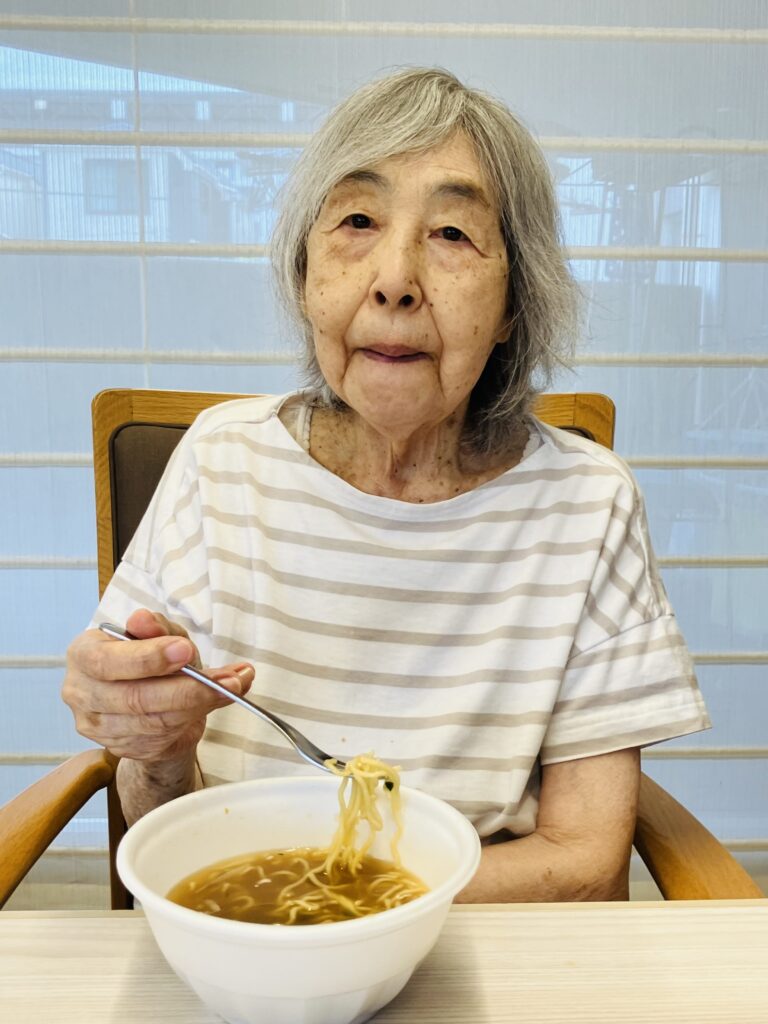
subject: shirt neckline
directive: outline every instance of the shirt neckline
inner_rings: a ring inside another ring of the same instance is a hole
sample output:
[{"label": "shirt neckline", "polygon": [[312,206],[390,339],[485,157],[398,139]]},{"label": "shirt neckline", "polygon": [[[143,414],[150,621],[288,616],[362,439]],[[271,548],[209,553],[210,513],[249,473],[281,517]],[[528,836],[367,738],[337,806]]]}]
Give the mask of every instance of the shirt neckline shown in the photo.
[{"label": "shirt neckline", "polygon": [[546,444],[546,438],[534,417],[526,413],[525,422],[530,434],[522,455],[517,463],[494,478],[462,494],[435,502],[421,503],[372,494],[358,489],[320,464],[297,440],[282,421],[279,413],[289,401],[309,402],[312,392],[296,391],[283,396],[273,407],[271,416],[283,438],[291,449],[300,456],[307,467],[320,474],[326,486],[339,494],[345,503],[363,511],[386,511],[402,519],[421,519],[438,518],[446,511],[459,511],[472,508],[478,504],[492,498],[524,468],[526,472],[531,469]]}]

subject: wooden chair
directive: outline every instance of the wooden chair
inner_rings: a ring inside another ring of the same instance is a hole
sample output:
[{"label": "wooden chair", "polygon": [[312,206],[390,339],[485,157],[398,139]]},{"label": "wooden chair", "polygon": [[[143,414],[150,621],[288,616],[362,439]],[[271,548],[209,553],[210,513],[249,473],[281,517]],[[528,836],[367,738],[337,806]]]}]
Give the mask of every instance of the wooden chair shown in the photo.
[{"label": "wooden chair", "polygon": [[[99,589],[101,594],[109,581],[149,501],[172,450],[197,414],[210,406],[242,395],[121,389],[101,392],[93,401],[94,464],[96,499]],[[99,748],[75,755],[0,809],[0,838],[4,855],[0,861],[0,906],[68,821],[96,791],[107,786],[108,796],[112,909],[130,907],[130,898],[114,870],[114,852],[125,827],[115,787],[116,758]],[[760,898],[763,893],[733,857],[703,825],[650,778],[642,774],[634,845],[666,900]],[[611,399],[599,394],[552,394],[539,397],[535,411],[543,421],[581,434],[612,448],[615,412]]]}]

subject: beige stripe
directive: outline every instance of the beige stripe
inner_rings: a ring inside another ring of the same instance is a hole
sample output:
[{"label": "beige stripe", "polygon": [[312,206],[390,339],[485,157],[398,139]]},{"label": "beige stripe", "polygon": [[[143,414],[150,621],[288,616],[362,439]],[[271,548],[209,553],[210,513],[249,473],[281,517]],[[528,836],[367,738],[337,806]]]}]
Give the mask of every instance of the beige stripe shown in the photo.
[{"label": "beige stripe", "polygon": [[631,608],[638,614],[643,621],[650,621],[659,616],[661,611],[656,600],[652,601],[652,605],[641,598],[639,593],[641,588],[652,597],[653,593],[654,576],[647,561],[643,562],[643,571],[634,585],[630,585],[624,576],[617,570],[616,575],[612,580],[617,588],[623,591]]},{"label": "beige stripe", "polygon": [[287,718],[318,723],[388,730],[424,730],[450,726],[460,726],[468,728],[514,728],[530,725],[546,725],[550,718],[549,710],[523,712],[518,714],[498,713],[479,713],[459,712],[417,717],[382,715],[367,715],[354,712],[321,709],[274,698],[270,696],[268,700],[269,710]]},{"label": "beige stripe", "polygon": [[[607,544],[600,556],[600,560],[604,562],[609,569],[608,581],[626,598],[629,605],[642,619],[646,620],[653,617],[646,603],[639,598],[638,592],[640,587],[646,580],[648,569],[646,553],[633,537],[630,529],[626,529],[621,538],[627,547],[636,557],[643,571],[635,584],[631,584],[618,568],[618,552]],[[620,507],[616,507],[612,518],[628,528],[632,513]],[[619,632],[618,624],[606,616],[604,617],[611,626],[607,631],[611,636]]]},{"label": "beige stripe", "polygon": [[[401,520],[371,514],[324,499],[311,492],[292,488],[282,488],[263,483],[259,478],[247,471],[213,470],[201,465],[198,477],[214,484],[239,485],[255,491],[265,498],[287,504],[294,504],[330,511],[343,519],[386,531],[426,532],[455,531],[481,523],[496,523],[541,521],[553,515],[575,516],[592,514],[609,509],[614,505],[613,495],[597,500],[580,502],[560,501],[541,508],[513,508],[457,518],[423,519],[415,520],[407,518]],[[251,528],[260,518],[248,514],[228,513],[223,510],[206,507],[206,513],[223,523]],[[430,511],[426,506],[420,506],[420,512]],[[413,507],[405,502],[409,511]]]},{"label": "beige stripe", "polygon": [[126,578],[123,574],[117,573],[113,577],[110,583],[110,589],[113,588],[120,592],[141,607],[145,607],[151,610],[157,611],[161,610],[154,594],[145,591]]},{"label": "beige stripe", "polygon": [[728,760],[753,759],[768,760],[768,747],[728,747],[694,746],[685,747],[676,746],[672,747],[665,747],[645,753],[644,758],[655,760],[667,759],[674,760],[692,759],[701,760]]},{"label": "beige stripe", "polygon": [[[196,443],[218,446],[224,440],[240,444],[257,456],[277,461],[308,466],[322,473],[327,471],[301,449],[295,450],[277,446],[257,441],[245,433],[232,429],[217,429],[213,427],[210,433],[196,438]],[[262,422],[254,423],[247,421],[251,425],[262,425]]]},{"label": "beige stripe", "polygon": [[[397,759],[397,766],[403,771],[412,771],[420,769],[434,769],[464,771],[502,772],[523,771],[529,773],[535,758],[523,756],[512,756],[502,759],[454,755],[434,754],[412,759]],[[204,736],[205,741],[239,750],[248,755],[281,761],[292,760],[299,756],[295,751],[291,757],[291,748],[279,747],[208,727]]]},{"label": "beige stripe", "polygon": [[597,627],[603,630],[609,637],[617,634],[620,630],[618,624],[607,615],[603,613],[598,606],[595,594],[590,589],[585,602],[585,610],[588,616]]},{"label": "beige stripe", "polygon": [[157,573],[158,578],[162,578],[163,574],[169,565],[176,561],[185,559],[196,547],[203,546],[204,537],[203,532],[202,521],[195,532],[189,536],[176,548],[170,549],[166,552],[158,568]]},{"label": "beige stripe", "polygon": [[[472,607],[483,605],[491,606],[504,603],[516,597],[546,598],[565,597],[586,592],[590,581],[580,580],[564,584],[524,583],[498,591],[489,592],[418,590],[337,581],[277,570],[274,566],[262,559],[238,556],[238,560],[232,563],[254,574],[263,574],[268,578],[283,585],[301,590],[368,599],[390,601],[397,603],[460,605]],[[178,600],[185,600],[208,587],[208,576],[205,574],[183,588],[173,591]],[[210,549],[209,556],[225,562],[229,560],[229,553],[215,547]]]},{"label": "beige stripe", "polygon": [[[561,542],[541,541],[518,551],[498,550],[404,549],[364,542],[342,541],[335,538],[319,536],[269,526],[261,523],[261,532],[264,537],[278,542],[316,549],[321,548],[327,551],[337,551],[347,555],[358,555],[410,561],[424,561],[448,564],[495,564],[520,562],[537,555],[544,554],[554,557],[567,557],[599,550],[602,545],[602,538],[573,542]],[[202,515],[210,515],[210,510],[204,507]]]},{"label": "beige stripe", "polygon": [[[601,552],[600,558],[609,567],[608,581],[615,589],[624,596],[628,605],[642,620],[646,621],[653,617],[649,612],[647,605],[638,598],[638,591],[642,583],[647,583],[645,565],[635,586],[631,585],[618,569],[616,552],[611,552],[612,558],[610,562]],[[595,596],[591,594],[588,603],[594,603],[595,609],[610,627],[605,630],[610,636],[614,636],[621,632],[619,624],[598,610]]]},{"label": "beige stripe", "polygon": [[692,717],[677,722],[668,721],[663,725],[656,725],[604,736],[592,735],[587,739],[542,746],[541,757],[542,765],[557,760],[563,760],[633,747],[637,747],[666,740],[708,727],[708,720],[702,712]]},{"label": "beige stripe", "polygon": [[[650,544],[645,548],[629,530],[626,539],[628,548],[634,553],[644,569],[643,576],[635,585],[631,592],[631,598],[632,606],[641,609],[642,617],[648,619],[656,617],[660,614],[660,607],[654,591],[653,584],[658,582],[657,574],[654,572],[652,556],[650,554]],[[637,593],[640,582],[650,581],[649,593],[652,603],[642,602]],[[642,528],[642,518],[638,528]]]},{"label": "beige stripe", "polygon": [[[562,669],[558,666],[527,670],[483,668],[472,672],[455,675],[428,676],[411,673],[399,674],[379,672],[369,670],[365,672],[365,685],[413,689],[450,689],[462,686],[487,683],[512,684],[547,682],[560,679]],[[213,637],[214,644],[221,650],[231,652],[234,656],[309,678],[327,680],[335,683],[359,685],[361,681],[361,670],[305,662],[271,651],[253,647],[247,644],[228,638]]]},{"label": "beige stripe", "polygon": [[176,624],[185,629],[190,636],[197,632],[205,635],[209,633],[213,623],[197,623],[182,613],[178,606],[167,607],[158,602],[156,596],[141,589],[123,575],[118,573],[114,575],[110,583],[110,588],[114,587],[135,603],[136,607],[147,608],[152,611],[156,611],[171,619]]},{"label": "beige stripe", "polygon": [[667,695],[677,690],[691,690],[691,676],[678,676],[650,684],[634,686],[615,691],[558,701],[554,706],[553,713],[566,713],[602,707],[607,707],[653,696],[657,694]]},{"label": "beige stripe", "polygon": [[511,625],[500,626],[483,633],[462,633],[452,635],[412,631],[380,629],[319,621],[290,615],[271,605],[247,600],[223,591],[212,591],[212,601],[264,620],[270,620],[288,628],[307,635],[334,637],[356,642],[399,644],[448,648],[478,646],[497,641],[510,639],[531,640],[555,639],[572,635],[572,625],[568,622],[560,624],[526,627]]},{"label": "beige stripe", "polygon": [[[629,644],[620,647],[612,646],[606,651],[602,643],[596,648],[591,648],[570,659],[566,671],[576,668],[589,667],[599,663],[610,662],[639,654],[644,654],[677,648],[685,647],[684,641],[679,634],[661,636],[653,640],[635,644]],[[621,634],[611,639],[616,641],[621,639]],[[645,627],[654,623],[643,623]],[[640,627],[632,627],[629,632]]]},{"label": "beige stripe", "polygon": [[[440,562],[444,563],[491,564],[519,562],[539,554],[546,554],[555,557],[565,557],[597,550],[603,545],[600,538],[576,542],[558,542],[542,541],[517,551],[507,549],[497,550],[404,549],[364,542],[346,542],[332,538],[272,527],[254,518],[254,525],[258,524],[261,534],[270,540],[305,547],[337,551],[346,554],[367,555],[391,559]],[[202,541],[202,526],[178,547],[167,552],[163,559],[159,570],[160,574],[173,562],[188,555],[191,550]],[[207,554],[212,559],[216,550],[218,558],[225,563],[244,566],[250,560],[220,548],[210,548]],[[200,515],[226,523],[227,517],[208,506],[203,506]]]}]

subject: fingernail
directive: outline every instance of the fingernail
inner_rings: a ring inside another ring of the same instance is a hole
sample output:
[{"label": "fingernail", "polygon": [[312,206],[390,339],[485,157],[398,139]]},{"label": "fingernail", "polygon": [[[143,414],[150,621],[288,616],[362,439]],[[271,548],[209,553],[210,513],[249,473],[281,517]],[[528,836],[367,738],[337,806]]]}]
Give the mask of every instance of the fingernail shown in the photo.
[{"label": "fingernail", "polygon": [[164,650],[164,656],[169,664],[182,664],[187,662],[191,655],[190,645],[187,641],[179,640],[168,645]]},{"label": "fingernail", "polygon": [[248,665],[245,665],[236,667],[235,672],[236,676],[242,681],[246,682],[250,682],[254,676],[254,671],[252,666]]}]

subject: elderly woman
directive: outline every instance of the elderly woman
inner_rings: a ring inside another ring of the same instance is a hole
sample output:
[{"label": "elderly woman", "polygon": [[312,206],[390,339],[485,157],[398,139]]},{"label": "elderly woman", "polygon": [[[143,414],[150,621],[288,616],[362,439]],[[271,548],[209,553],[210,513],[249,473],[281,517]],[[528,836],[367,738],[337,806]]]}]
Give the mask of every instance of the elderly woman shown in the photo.
[{"label": "elderly woman", "polygon": [[553,190],[545,162],[528,132],[501,104],[442,71],[416,69],[393,74],[358,91],[334,112],[306,149],[286,190],[272,253],[282,296],[305,341],[311,389],[290,395],[227,402],[200,416],[180,445],[95,618],[124,622],[141,642],[120,645],[92,628],[73,641],[63,694],[82,733],[120,755],[119,788],[127,819],[197,787],[262,775],[306,771],[292,750],[265,726],[177,671],[194,659],[236,693],[246,692],[295,723],[323,748],[344,757],[367,751],[401,767],[404,781],[451,802],[471,819],[485,843],[480,870],[462,900],[625,899],[642,745],[708,727],[692,666],[656,570],[640,496],[627,467],[609,451],[542,424],[527,412],[534,389],[567,354],[576,319],[576,289],[562,257]]}]

